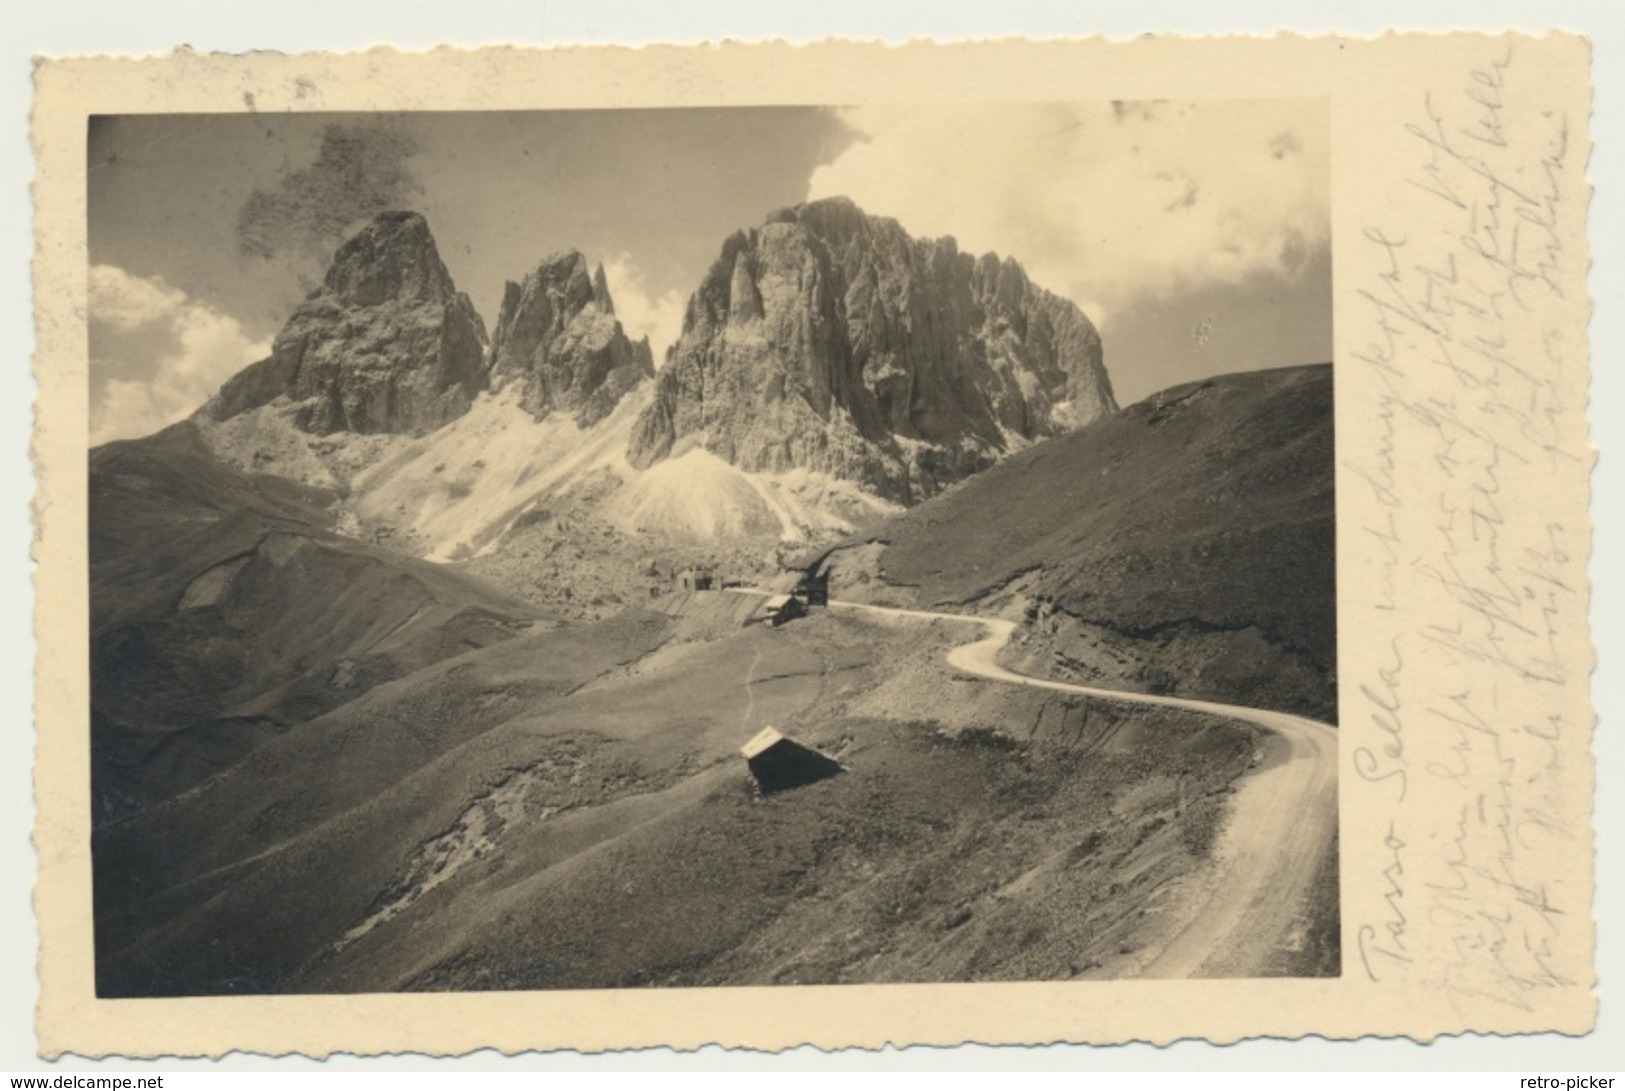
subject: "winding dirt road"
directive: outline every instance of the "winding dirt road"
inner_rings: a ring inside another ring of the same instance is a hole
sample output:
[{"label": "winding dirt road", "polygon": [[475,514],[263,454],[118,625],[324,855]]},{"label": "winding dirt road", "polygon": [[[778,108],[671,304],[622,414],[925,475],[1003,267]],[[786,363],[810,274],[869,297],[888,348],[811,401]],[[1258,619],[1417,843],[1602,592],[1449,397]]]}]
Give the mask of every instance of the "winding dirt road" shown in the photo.
[{"label": "winding dirt road", "polygon": [[987,633],[981,640],[953,648],[946,657],[952,668],[993,681],[1133,703],[1164,706],[1247,722],[1272,731],[1281,741],[1271,759],[1245,779],[1235,797],[1231,816],[1213,854],[1214,866],[1203,873],[1200,887],[1188,893],[1192,910],[1186,922],[1155,949],[1144,950],[1137,976],[1167,978],[1256,976],[1268,973],[1272,962],[1304,942],[1311,887],[1336,834],[1338,739],[1335,727],[1283,712],[1177,697],[1104,689],[1022,675],[998,665],[995,658],[1014,633],[1016,625],[1006,620],[831,601],[831,608],[916,620],[936,620],[983,626]]}]

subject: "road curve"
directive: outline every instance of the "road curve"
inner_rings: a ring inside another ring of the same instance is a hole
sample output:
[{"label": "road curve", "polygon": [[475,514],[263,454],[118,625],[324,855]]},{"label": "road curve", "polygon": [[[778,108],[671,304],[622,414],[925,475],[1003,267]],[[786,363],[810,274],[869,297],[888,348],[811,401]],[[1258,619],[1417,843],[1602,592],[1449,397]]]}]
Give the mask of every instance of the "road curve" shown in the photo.
[{"label": "road curve", "polygon": [[1280,737],[1282,754],[1247,777],[1235,796],[1231,815],[1213,854],[1214,865],[1192,897],[1189,920],[1155,949],[1144,950],[1135,976],[1165,978],[1261,976],[1282,956],[1303,943],[1311,886],[1336,833],[1338,734],[1332,725],[1277,711],[1186,698],[1105,689],[1027,676],[1003,668],[994,660],[1016,630],[1013,621],[920,611],[831,600],[830,607],[907,619],[939,620],[980,625],[987,631],[983,639],[951,649],[946,659],[960,671],[999,682],[1215,715],[1260,726]]}]

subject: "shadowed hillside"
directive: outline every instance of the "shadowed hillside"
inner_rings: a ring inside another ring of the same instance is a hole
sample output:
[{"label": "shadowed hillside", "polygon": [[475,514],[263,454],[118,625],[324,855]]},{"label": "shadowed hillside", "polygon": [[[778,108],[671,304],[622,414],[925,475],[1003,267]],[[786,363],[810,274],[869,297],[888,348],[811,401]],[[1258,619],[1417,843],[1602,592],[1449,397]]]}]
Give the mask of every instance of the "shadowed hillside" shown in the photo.
[{"label": "shadowed hillside", "polygon": [[[943,652],[965,638],[961,624],[898,625],[832,612],[777,631],[758,626],[692,640],[686,606],[677,617],[638,612],[478,649],[384,685],[270,742],[196,790],[103,827],[98,835],[98,982],[102,995],[1069,978],[1128,974],[1179,923],[1178,898],[1204,867],[1239,774],[1267,757],[1269,738],[1232,722],[990,684],[955,674]],[[755,791],[737,747],[766,722],[838,758],[845,771],[816,784],[766,797]],[[1276,973],[1327,972],[1324,950],[1282,950]]]},{"label": "shadowed hillside", "polygon": [[[1021,608],[1026,621],[1013,656],[1022,669],[1152,691],[1205,696],[1334,718],[1336,658],[1332,374],[1330,364],[1232,375],[1170,389],[1103,420],[1015,455],[945,494],[875,527],[869,535],[888,544],[878,559],[880,577],[922,605],[976,603],[979,609]],[[842,594],[874,563],[873,550],[852,549],[831,559]]]},{"label": "shadowed hillside", "polygon": [[328,532],[320,493],[283,479],[247,476],[216,461],[200,442],[195,426],[184,422],[147,439],[112,444],[91,453],[89,495],[94,793],[100,819],[150,805],[202,781],[288,730],[386,681],[461,652],[509,639],[537,619],[536,610],[452,570],[401,556]]}]

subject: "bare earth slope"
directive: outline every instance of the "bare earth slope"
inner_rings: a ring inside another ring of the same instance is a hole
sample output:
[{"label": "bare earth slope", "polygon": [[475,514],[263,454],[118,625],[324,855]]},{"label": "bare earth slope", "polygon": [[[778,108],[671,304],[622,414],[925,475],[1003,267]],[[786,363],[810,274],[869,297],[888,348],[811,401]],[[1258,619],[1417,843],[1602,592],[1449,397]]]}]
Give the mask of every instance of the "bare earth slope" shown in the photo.
[{"label": "bare earth slope", "polygon": [[[1106,419],[1013,456],[947,493],[873,527],[867,537],[886,543],[877,575],[921,605],[975,604],[980,612],[1005,612],[1023,619],[1010,655],[1026,674],[1059,676],[1113,688],[1191,695],[1336,719],[1336,640],[1331,367],[1324,365],[1231,375],[1167,390]],[[851,583],[836,554],[836,593],[845,597]]]}]

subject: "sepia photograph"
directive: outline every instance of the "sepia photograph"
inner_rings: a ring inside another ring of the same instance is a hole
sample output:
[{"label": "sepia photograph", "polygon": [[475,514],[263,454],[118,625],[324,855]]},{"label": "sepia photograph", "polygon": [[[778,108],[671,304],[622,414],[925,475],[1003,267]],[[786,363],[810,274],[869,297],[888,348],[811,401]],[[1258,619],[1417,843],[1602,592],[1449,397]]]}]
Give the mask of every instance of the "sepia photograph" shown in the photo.
[{"label": "sepia photograph", "polygon": [[1339,890],[1339,685],[1329,106],[1324,97],[390,112],[259,112],[248,94],[234,112],[94,114],[87,124],[89,762],[95,992],[98,998],[1220,978],[1334,978],[1346,972]]}]

